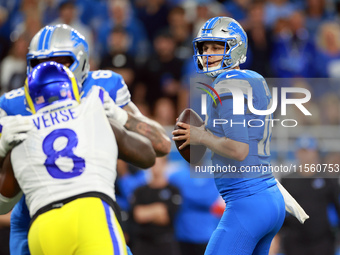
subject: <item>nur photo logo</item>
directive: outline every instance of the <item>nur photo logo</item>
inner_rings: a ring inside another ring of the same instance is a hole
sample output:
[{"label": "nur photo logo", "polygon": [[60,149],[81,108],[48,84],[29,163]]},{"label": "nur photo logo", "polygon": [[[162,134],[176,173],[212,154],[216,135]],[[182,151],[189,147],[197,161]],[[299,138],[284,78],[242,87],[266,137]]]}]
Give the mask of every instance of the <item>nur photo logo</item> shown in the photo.
[{"label": "nur photo logo", "polygon": [[[256,109],[254,105],[253,89],[246,80],[238,80],[237,82],[233,81],[233,85],[229,82],[221,82],[215,85],[215,88],[205,83],[197,82],[199,84],[205,87],[196,87],[206,93],[201,94],[201,115],[207,115],[207,94],[212,98],[215,108],[219,103],[223,108],[223,102],[221,98],[227,96],[232,98],[233,102],[233,115],[245,115],[244,107],[246,103],[247,107],[247,112],[257,115],[264,116],[268,117],[263,121],[259,119],[252,119],[248,120],[248,126],[255,127],[262,127],[267,122],[271,123],[272,128],[274,126],[274,122],[281,122],[282,127],[297,127],[298,121],[294,119],[273,119],[272,114],[278,109],[278,99],[279,95],[277,86],[272,88],[272,92],[271,94],[268,87],[265,82],[262,83],[267,95],[270,99],[267,109]],[[280,113],[282,117],[287,115],[287,106],[289,105],[297,107],[305,116],[310,116],[312,115],[308,109],[303,105],[311,100],[311,92],[305,88],[289,87],[281,87]],[[232,119],[229,120],[225,119],[214,119],[213,121],[214,125],[229,124],[232,126],[240,123],[232,123]],[[295,98],[289,98],[293,94],[299,94],[303,97]],[[289,122],[294,124],[292,125],[288,125]],[[246,123],[241,123],[242,124],[246,125]]]}]

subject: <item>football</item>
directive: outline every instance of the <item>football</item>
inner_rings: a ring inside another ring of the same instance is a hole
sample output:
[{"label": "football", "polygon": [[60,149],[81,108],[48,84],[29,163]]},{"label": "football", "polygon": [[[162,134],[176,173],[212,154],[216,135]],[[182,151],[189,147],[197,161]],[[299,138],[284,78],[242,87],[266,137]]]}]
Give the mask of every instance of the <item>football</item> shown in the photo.
[{"label": "football", "polygon": [[[207,148],[203,145],[189,145],[184,148],[185,149],[179,150],[178,148],[183,144],[185,140],[181,140],[183,141],[175,141],[175,144],[178,150],[182,157],[188,162],[192,164],[195,164],[199,162],[202,158],[205,153],[206,149]],[[181,122],[189,124],[193,126],[197,126],[198,127],[204,124],[204,122],[200,116],[193,110],[189,108],[187,108],[182,112],[178,118],[178,122]],[[180,129],[182,128],[176,125],[175,126],[174,130]]]}]

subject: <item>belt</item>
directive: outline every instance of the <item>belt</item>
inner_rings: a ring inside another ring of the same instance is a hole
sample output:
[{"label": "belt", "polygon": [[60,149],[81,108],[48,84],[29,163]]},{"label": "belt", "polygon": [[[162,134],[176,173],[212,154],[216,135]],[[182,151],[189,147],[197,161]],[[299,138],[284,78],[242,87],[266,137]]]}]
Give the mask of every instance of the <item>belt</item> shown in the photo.
[{"label": "belt", "polygon": [[88,192],[80,194],[53,202],[40,208],[33,216],[30,222],[30,226],[31,226],[35,219],[40,215],[51,210],[55,209],[60,208],[66,204],[73,201],[74,200],[80,198],[91,197],[95,197],[99,198],[107,203],[113,210],[120,225],[121,225],[121,211],[119,206],[112,198],[107,195],[103,193],[97,192]]}]

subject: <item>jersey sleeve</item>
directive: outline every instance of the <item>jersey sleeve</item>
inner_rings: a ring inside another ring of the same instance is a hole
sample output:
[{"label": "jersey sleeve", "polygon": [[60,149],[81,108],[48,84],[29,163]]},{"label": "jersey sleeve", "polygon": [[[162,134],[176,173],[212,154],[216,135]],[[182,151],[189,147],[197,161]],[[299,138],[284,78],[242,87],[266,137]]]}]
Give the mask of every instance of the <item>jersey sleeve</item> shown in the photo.
[{"label": "jersey sleeve", "polygon": [[100,102],[103,106],[105,97],[105,95],[103,94],[107,93],[104,88],[101,87],[96,85],[93,85],[87,95],[81,99],[81,103],[87,102],[91,102],[89,103],[92,104],[95,102],[100,101]]},{"label": "jersey sleeve", "polygon": [[108,92],[111,98],[115,101],[116,105],[117,105],[122,108],[123,107],[128,104],[131,100],[131,96],[127,86],[122,76],[111,71],[112,75],[110,81],[110,89],[107,89]]},{"label": "jersey sleeve", "polygon": [[248,81],[243,79],[225,78],[219,77],[214,87],[217,93],[214,95],[216,101],[221,99],[221,103],[218,103],[216,107],[220,119],[230,122],[226,125],[222,125],[225,137],[229,138],[236,141],[247,143],[249,143],[248,130],[246,119],[248,91],[251,87]]},{"label": "jersey sleeve", "polygon": [[215,85],[215,89],[217,93],[218,94],[214,94],[216,100],[219,97],[224,97],[229,96],[237,99],[242,98],[248,98],[248,93],[251,88],[250,82],[244,79],[220,79]]},{"label": "jersey sleeve", "polygon": [[119,107],[123,107],[128,104],[131,100],[131,96],[127,86],[122,76],[110,70],[99,70],[88,73],[90,74],[87,79],[83,85],[83,91],[85,95],[90,90],[92,86],[96,85],[101,87],[106,90],[114,101]]},{"label": "jersey sleeve", "polygon": [[127,86],[122,76],[120,76],[119,80],[116,82],[118,83],[117,85],[118,91],[117,89],[116,97],[115,101],[118,106],[123,107],[128,104],[131,100],[131,96]]},{"label": "jersey sleeve", "polygon": [[217,109],[219,118],[224,121],[226,120],[229,122],[228,125],[222,125],[225,136],[226,137],[233,140],[249,144],[248,128],[247,121],[245,115],[245,114],[247,110],[247,105],[243,103],[243,112],[244,114],[237,115],[233,114],[233,100],[231,97],[227,96],[226,97],[222,97],[222,105],[218,103]]},{"label": "jersey sleeve", "polygon": [[0,99],[0,118],[1,118],[8,115],[6,109],[6,101],[7,103],[5,96],[5,94],[1,96]]}]

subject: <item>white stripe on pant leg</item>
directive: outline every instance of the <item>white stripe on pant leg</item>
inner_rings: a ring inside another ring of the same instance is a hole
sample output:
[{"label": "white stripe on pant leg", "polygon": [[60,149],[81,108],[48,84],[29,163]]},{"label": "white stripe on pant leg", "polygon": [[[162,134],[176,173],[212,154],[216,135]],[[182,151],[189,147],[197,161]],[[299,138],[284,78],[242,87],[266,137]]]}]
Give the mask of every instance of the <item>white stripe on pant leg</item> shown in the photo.
[{"label": "white stripe on pant leg", "polygon": [[[119,231],[117,223],[118,224],[119,224],[117,219],[116,218],[115,214],[111,207],[109,207],[110,212],[110,216],[113,228],[114,235],[116,236],[118,245],[119,247],[119,255],[127,255],[126,246],[125,242],[122,240],[121,235]],[[123,233],[122,234],[123,236]],[[124,239],[124,236],[123,237]]]}]

